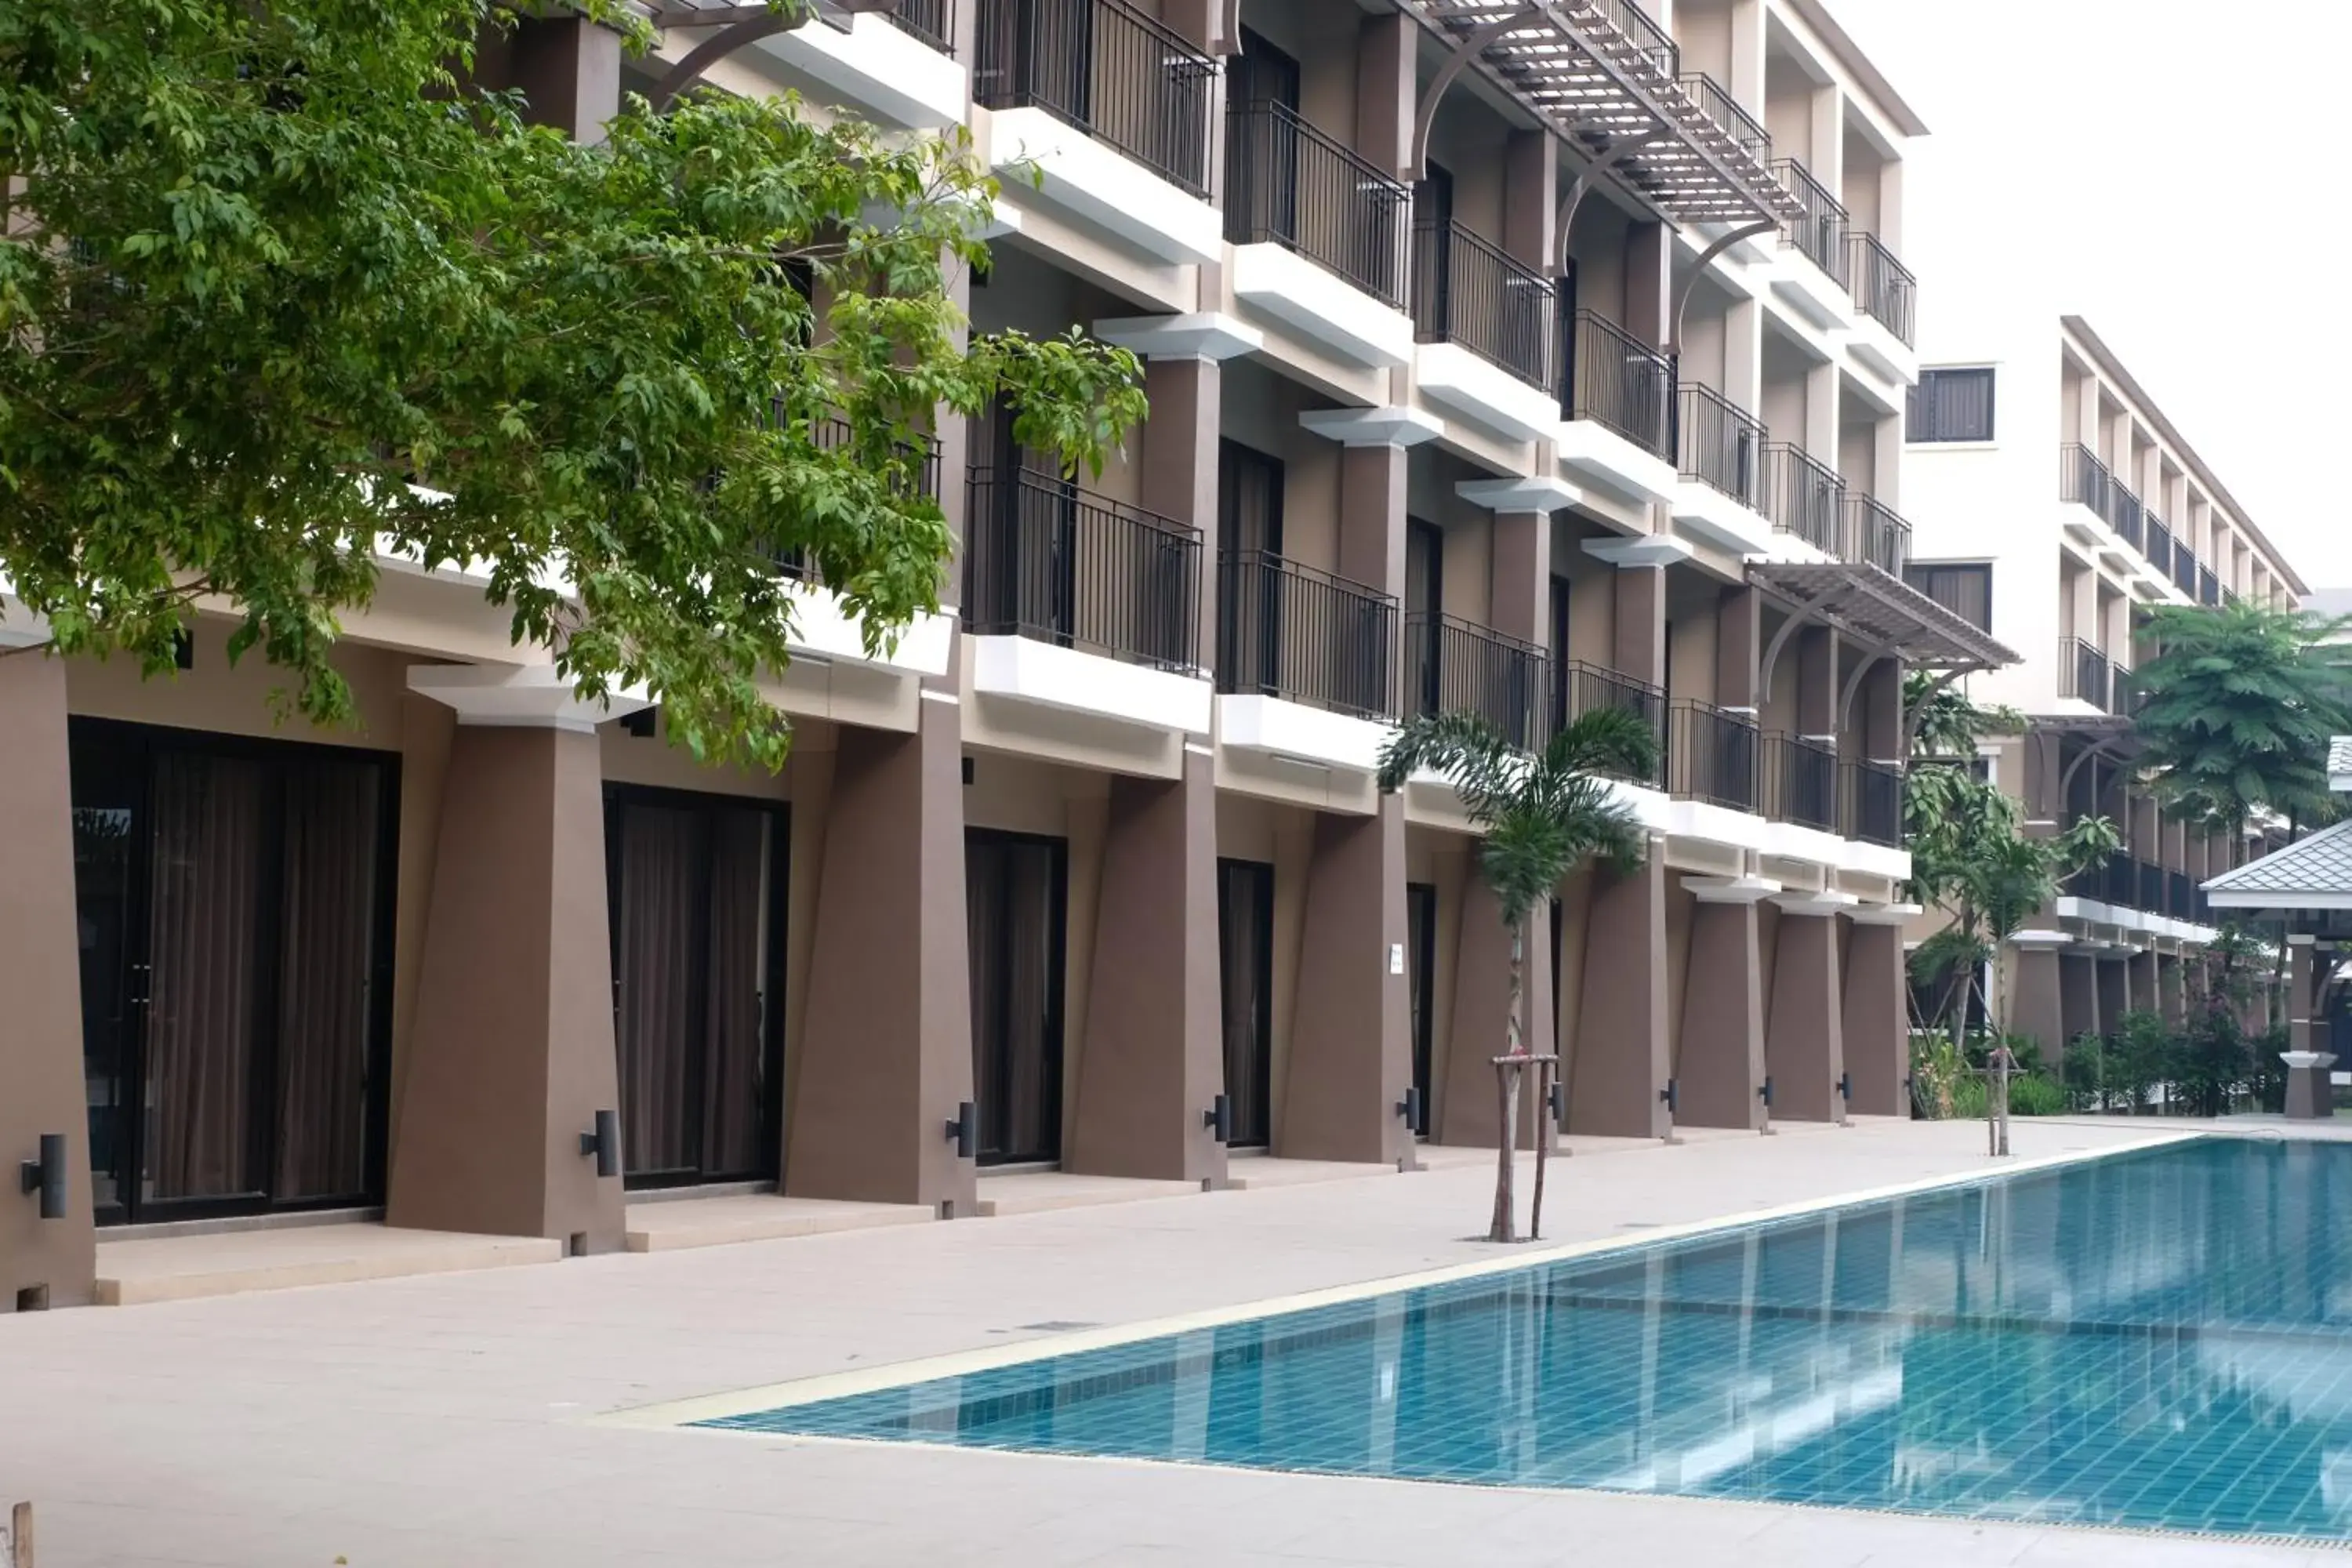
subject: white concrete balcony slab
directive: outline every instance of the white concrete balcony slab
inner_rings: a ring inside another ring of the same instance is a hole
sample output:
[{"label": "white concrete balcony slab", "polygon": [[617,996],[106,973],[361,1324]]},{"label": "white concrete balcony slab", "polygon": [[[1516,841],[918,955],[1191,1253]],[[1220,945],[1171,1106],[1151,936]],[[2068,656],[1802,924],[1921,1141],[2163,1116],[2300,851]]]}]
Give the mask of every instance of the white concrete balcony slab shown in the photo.
[{"label": "white concrete balcony slab", "polygon": [[1558,395],[1538,387],[1457,343],[1420,343],[1416,354],[1416,384],[1424,399],[1439,405],[1448,416],[1509,441],[1529,442],[1549,438],[1560,419]]},{"label": "white concrete balcony slab", "polygon": [[793,623],[791,647],[829,661],[855,662],[915,676],[944,676],[949,670],[955,612],[919,615],[888,644],[870,655],[866,649],[863,623],[847,613],[836,595],[823,586],[797,584],[789,590]]},{"label": "white concrete balcony slab", "polygon": [[1100,719],[1165,732],[1208,734],[1213,721],[1213,687],[1207,678],[1153,668],[1032,637],[992,634],[967,637],[973,692],[981,697]]},{"label": "white concrete balcony slab", "polygon": [[1918,375],[1917,353],[1874,317],[1857,310],[1846,326],[1845,349],[1867,369],[1888,381],[1906,386],[1916,384]]},{"label": "white concrete balcony slab", "polygon": [[1835,833],[1796,823],[1779,822],[1767,824],[1762,853],[1776,858],[1827,867],[1843,867],[1849,842]]},{"label": "white concrete balcony slab", "polygon": [[1763,852],[1770,825],[1756,814],[1703,801],[1679,800],[1671,802],[1668,831],[1671,836],[1752,852]]},{"label": "white concrete balcony slab", "polygon": [[586,699],[552,665],[419,664],[407,668],[407,689],[453,710],[460,725],[552,729],[592,732],[600,722],[634,714],[654,705],[654,697],[642,688],[625,688],[602,699]]},{"label": "white concrete balcony slab", "polygon": [[1654,787],[1615,780],[1603,781],[1606,795],[1612,801],[1629,807],[1643,828],[1655,834],[1671,835],[1678,823],[1677,810],[1684,803],[1675,802],[1662,791]]},{"label": "white concrete balcony slab", "polygon": [[1772,548],[1775,531],[1770,521],[1757,510],[1708,484],[1691,479],[1677,479],[1671,505],[1675,530],[1711,546],[1741,555],[1768,553]]},{"label": "white concrete balcony slab", "polygon": [[2116,912],[2105,903],[2073,896],[2061,896],[2054,900],[2055,911],[2061,920],[2074,920],[2095,924],[2113,924]]},{"label": "white concrete balcony slab", "polygon": [[1909,879],[1912,868],[1911,857],[1906,849],[1855,839],[1839,838],[1839,858],[1833,864],[1840,872],[1876,877],[1897,882]]},{"label": "white concrete balcony slab", "polygon": [[1045,205],[1099,230],[1156,261],[1180,265],[1215,261],[1223,256],[1223,219],[1213,205],[1152,172],[1122,153],[1036,107],[996,110],[990,121],[990,162],[1013,195]]},{"label": "white concrete balcony slab", "polygon": [[1380,751],[1393,729],[1384,722],[1337,712],[1277,697],[1256,694],[1228,693],[1215,698],[1216,738],[1224,748],[1370,777],[1378,771]]},{"label": "white concrete balcony slab", "polygon": [[1234,298],[1354,363],[1373,368],[1395,368],[1415,362],[1415,331],[1411,317],[1283,246],[1264,242],[1235,247],[1232,251],[1229,274]]},{"label": "white concrete balcony slab", "polygon": [[1812,259],[1784,240],[1780,242],[1766,275],[1770,291],[1794,312],[1825,334],[1843,336],[1856,318],[1853,300],[1847,289]]},{"label": "white concrete balcony slab", "polygon": [[877,121],[912,129],[937,130],[962,123],[969,98],[969,79],[964,66],[881,16],[868,13],[849,16],[847,30],[814,20],[760,41],[759,47],[793,72],[809,79],[842,104]]},{"label": "white concrete balcony slab", "polygon": [[1550,427],[1561,470],[1574,481],[1591,486],[1639,504],[1670,504],[1676,497],[1679,481],[1674,464],[1595,420],[1580,419],[1557,422]]}]

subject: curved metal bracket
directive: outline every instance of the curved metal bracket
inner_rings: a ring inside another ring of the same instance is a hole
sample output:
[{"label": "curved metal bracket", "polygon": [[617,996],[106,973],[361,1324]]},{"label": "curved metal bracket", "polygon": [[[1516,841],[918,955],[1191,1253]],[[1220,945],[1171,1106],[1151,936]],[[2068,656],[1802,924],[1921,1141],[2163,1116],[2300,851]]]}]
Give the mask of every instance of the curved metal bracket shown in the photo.
[{"label": "curved metal bracket", "polygon": [[[1406,184],[1416,183],[1425,178],[1428,143],[1437,110],[1455,79],[1496,40],[1532,22],[1545,20],[1543,6],[1534,5],[1489,22],[1461,43],[1440,68],[1417,105],[1407,169],[1402,174]],[[1234,18],[1234,31],[1229,37],[1238,37],[1238,0],[1228,0],[1228,9]]]},{"label": "curved metal bracket", "polygon": [[2116,738],[2101,738],[2085,748],[2073,763],[2069,763],[2062,775],[2055,805],[2057,810],[2063,812],[2071,795],[2072,781],[2084,763],[2103,756],[2114,758],[2108,749]]},{"label": "curved metal bracket", "polygon": [[1800,606],[1792,607],[1767,647],[1759,662],[1756,700],[1759,712],[1770,699],[1771,680],[1780,654],[1790,638],[1799,630],[1809,625],[1828,625],[1815,620],[1818,601],[1807,601]]},{"label": "curved metal bracket", "polygon": [[1737,244],[1779,228],[1778,221],[1767,219],[1755,221],[1734,229],[1717,239],[1700,252],[1681,281],[1675,286],[1668,321],[1669,330],[1666,352],[1669,355],[1679,354],[1683,318],[1689,297],[1697,279],[1714,260]]},{"label": "curved metal bracket", "polygon": [[1591,185],[1593,175],[1606,172],[1652,144],[1645,140],[1629,140],[1620,143],[1580,170],[1559,210],[1556,221],[1557,271],[1559,276],[1566,276],[1570,266],[1570,239],[1573,220]]},{"label": "curved metal bracket", "polygon": [[719,61],[761,39],[796,26],[806,18],[772,13],[727,26],[700,43],[672,66],[648,95],[649,107],[655,114],[664,113],[679,94],[696,84]]},{"label": "curved metal bracket", "polygon": [[1969,667],[1963,667],[1940,673],[1923,691],[1920,701],[1906,714],[1903,729],[1904,756],[1907,760],[1916,744],[1919,728],[1934,699],[1950,687],[1952,683],[1973,671]]},{"label": "curved metal bracket", "polygon": [[1852,703],[1864,679],[1874,666],[1881,662],[1886,656],[1880,653],[1872,653],[1862,659],[1847,680],[1840,696],[1837,712],[1837,725],[1842,733],[1848,726]]}]

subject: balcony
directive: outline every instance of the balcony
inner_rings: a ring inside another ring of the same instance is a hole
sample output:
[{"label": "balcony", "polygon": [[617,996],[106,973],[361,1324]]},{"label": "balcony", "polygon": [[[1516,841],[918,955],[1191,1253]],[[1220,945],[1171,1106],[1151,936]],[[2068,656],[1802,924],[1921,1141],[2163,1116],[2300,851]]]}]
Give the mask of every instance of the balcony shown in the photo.
[{"label": "balcony", "polygon": [[952,58],[955,9],[951,0],[896,0],[891,8],[881,14],[893,25],[931,48]]},{"label": "balcony", "polygon": [[1595,311],[1580,309],[1563,321],[1561,414],[1566,423],[1554,428],[1560,461],[1588,481],[1636,503],[1672,501],[1675,487],[1673,422],[1676,384],[1674,362]]},{"label": "balcony", "polygon": [[1700,702],[1682,701],[1671,705],[1666,764],[1668,792],[1675,799],[1698,802],[1740,813],[1752,813],[1757,809],[1760,739],[1755,721]]},{"label": "balcony", "polygon": [[2194,552],[2189,547],[2185,539],[2175,541],[2170,574],[2173,584],[2183,595],[2193,600],[2197,597],[2200,566]]},{"label": "balcony", "polygon": [[[2062,502],[2081,505],[2137,552],[2145,552],[2144,508],[2138,497],[2118,480],[2088,447],[2072,443],[2062,449]],[[2088,543],[2101,543],[2096,530],[2075,522],[2068,523]]]},{"label": "balcony", "polygon": [[[964,121],[968,89],[965,69],[952,58],[952,0],[898,0],[878,14],[853,15],[828,24],[803,12],[796,24],[757,39],[755,48],[781,65],[818,100],[846,107],[881,125],[939,131]],[[659,28],[709,26],[715,12],[695,0],[646,0],[638,13]]]},{"label": "balcony", "polygon": [[1410,191],[1279,102],[1234,103],[1228,110],[1223,237],[1235,246],[1233,285],[1236,296],[1358,363],[1372,366],[1402,365],[1412,359],[1413,322],[1405,313]]},{"label": "balcony", "polygon": [[2137,889],[2133,907],[2150,914],[2162,915],[2166,909],[2165,872],[2158,863],[2137,859],[2135,863]]},{"label": "balcony", "polygon": [[1888,353],[1889,345],[1873,341],[1874,334],[1865,332],[1856,337],[1853,345],[1882,374],[1908,381],[1915,370],[1914,356],[1907,352],[1914,344],[1916,280],[1878,237],[1858,228],[1846,234],[1846,275],[1857,313],[1883,326],[1905,353]]},{"label": "balcony", "polygon": [[1784,262],[1776,268],[1771,286],[1775,293],[1816,329],[1833,333],[1850,325],[1856,309],[1849,289],[1845,209],[1800,161],[1781,158],[1769,165],[1774,180],[1793,203],[1793,214],[1781,221]]},{"label": "balcony", "polygon": [[1008,475],[976,467],[971,474],[964,615],[975,648],[975,689],[1031,703],[1090,713],[1157,728],[1207,731],[1209,688],[1197,672],[1201,535],[1183,523],[1087,492],[1069,481],[1024,468]]},{"label": "balcony", "polygon": [[1227,748],[1301,761],[1370,777],[1377,769],[1380,749],[1394,713],[1399,607],[1391,596],[1268,552],[1227,552],[1220,558],[1217,674],[1219,738]]},{"label": "balcony", "polygon": [[1531,751],[1544,740],[1543,722],[1548,704],[1548,655],[1543,648],[1454,616],[1421,613],[1405,616],[1406,713],[1465,712],[1478,714],[1515,748]]},{"label": "balcony", "polygon": [[2105,712],[2115,712],[2113,682],[2114,666],[2098,647],[2080,637],[2068,637],[2060,638],[2058,697],[2084,701]]},{"label": "balcony", "polygon": [[[1176,34],[1119,0],[981,0],[974,98],[992,111],[991,163],[1024,199],[1033,196],[1104,230],[1154,260],[1173,264],[1214,261],[1222,257],[1215,210],[1207,204],[1211,91],[1218,67]],[[1034,182],[1014,165],[1033,165]]]},{"label": "balcony", "polygon": [[1614,709],[1633,713],[1651,730],[1659,757],[1658,765],[1645,774],[1626,774],[1625,782],[1654,786],[1663,768],[1667,742],[1665,693],[1661,688],[1583,661],[1570,660],[1557,667],[1551,690],[1550,721],[1554,730],[1593,710]]},{"label": "balcony", "polygon": [[2218,605],[2221,602],[2221,591],[2218,578],[2211,569],[2200,566],[2198,574],[2197,600],[2201,605],[2209,606]]},{"label": "balcony", "polygon": [[1770,525],[1764,516],[1763,451],[1768,434],[1762,422],[1704,384],[1684,383],[1678,390],[1677,437],[1679,479],[1673,510],[1676,526],[1735,554],[1759,553],[1769,548]]},{"label": "balcony", "polygon": [[1762,814],[1769,820],[1833,834],[1838,828],[1838,761],[1833,748],[1820,742],[1777,732],[1761,737],[1759,771]]},{"label": "balcony", "polygon": [[1729,91],[1703,72],[1683,75],[1678,81],[1685,94],[1710,123],[1721,132],[1726,141],[1721,150],[1759,168],[1769,169],[1770,163],[1770,138],[1761,122],[1738,103]]},{"label": "balcony", "polygon": [[1412,309],[1419,346],[1416,379],[1422,392],[1458,416],[1510,441],[1547,438],[1556,424],[1557,411],[1548,390],[1553,385],[1553,352],[1559,341],[1556,289],[1548,279],[1458,223],[1416,225],[1412,234]]},{"label": "balcony", "polygon": [[1846,837],[1884,847],[1899,847],[1903,841],[1903,773],[1895,764],[1869,762],[1841,763],[1839,795],[1843,815],[1841,831]]},{"label": "balcony", "polygon": [[1849,563],[1873,565],[1895,578],[1902,578],[1911,534],[1911,525],[1876,498],[1849,493],[1843,498],[1839,531],[1831,552]]},{"label": "balcony", "polygon": [[2151,510],[2146,513],[2146,534],[2145,553],[2158,579],[2168,579],[2174,552],[2173,536],[2168,526]]},{"label": "balcony", "polygon": [[1836,555],[1846,494],[1843,479],[1830,467],[1791,443],[1766,443],[1762,449],[1765,513],[1776,529],[1829,555]]}]

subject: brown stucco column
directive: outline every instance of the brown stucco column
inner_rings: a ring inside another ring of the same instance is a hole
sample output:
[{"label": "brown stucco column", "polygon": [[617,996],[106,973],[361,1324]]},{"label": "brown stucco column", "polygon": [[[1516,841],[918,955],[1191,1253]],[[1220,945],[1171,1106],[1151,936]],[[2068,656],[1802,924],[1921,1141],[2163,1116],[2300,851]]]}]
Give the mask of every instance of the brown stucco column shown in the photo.
[{"label": "brown stucco column", "polygon": [[925,689],[916,733],[899,734],[845,726],[839,731],[816,894],[815,932],[793,1102],[786,1106],[785,1193],[801,1196],[945,1205],[957,1216],[974,1213],[974,1171],[946,1139],[944,1129],[973,1091],[960,715],[952,690]]},{"label": "brown stucco column", "polygon": [[2126,1010],[2139,1013],[2158,1012],[2158,956],[2152,949],[2131,953],[2126,965]]},{"label": "brown stucco column", "polygon": [[2044,1059],[2056,1059],[2064,1043],[2061,946],[2053,942],[2018,942],[2011,959],[2012,992],[2009,1005],[2007,1028],[2011,1032],[2039,1042]]},{"label": "brown stucco column", "polygon": [[[1492,1058],[1507,1050],[1509,940],[1498,900],[1474,870],[1465,888],[1454,969],[1454,998],[1443,1093],[1438,1097],[1433,1141],[1446,1144],[1495,1147],[1501,1121]],[[1538,904],[1523,931],[1521,1037],[1527,1050],[1539,1054],[1553,1047],[1549,908]],[[1537,1120],[1533,1076],[1523,1085],[1517,1136],[1523,1148]]]},{"label": "brown stucco column", "polygon": [[1762,969],[1758,904],[1775,886],[1759,879],[1685,879],[1696,899],[1681,1011],[1679,1059],[1676,1066],[1677,1121],[1694,1126],[1763,1129],[1769,1120],[1761,1092],[1766,1068]]},{"label": "brown stucco column", "polygon": [[2110,955],[2099,961],[2096,966],[2096,990],[2098,1008],[2097,1032],[2103,1035],[2112,1031],[2124,1013],[2129,1010],[2129,955]]},{"label": "brown stucco column", "polygon": [[485,30],[475,58],[475,79],[487,89],[515,89],[522,95],[526,120],[558,129],[577,142],[602,141],[604,127],[619,108],[623,41],[620,33],[579,16],[551,16],[522,18],[508,29],[495,27]]},{"label": "brown stucco column", "polygon": [[2094,955],[2069,952],[2062,956],[2060,967],[2060,1033],[2057,1039],[2042,1041],[2043,1060],[2054,1061],[2060,1058],[2067,1042],[2083,1034],[2100,1033],[2100,992],[2098,973],[2099,960]]},{"label": "brown stucco column", "polygon": [[1841,961],[1843,985],[1843,1047],[1850,1089],[1845,1109],[1855,1114],[1906,1117],[1910,1113],[1908,1005],[1901,913],[1884,907],[1856,912],[1840,921],[1844,942]]},{"label": "brown stucco column", "polygon": [[[5,1022],[0,1024],[0,1314],[25,1307],[81,1305],[90,1300],[95,1271],[87,1101],[83,1069],[77,917],[64,662],[38,647],[10,645],[6,625],[0,626],[0,997],[5,997]],[[64,1135],[67,1205],[63,1218],[41,1219],[37,1195],[24,1194],[18,1176],[24,1162],[38,1160],[44,1134]]]},{"label": "brown stucco column", "polygon": [[1205,747],[1186,747],[1183,777],[1171,782],[1115,774],[1111,782],[1087,1007],[1071,1072],[1071,1141],[1064,1168],[1091,1173],[1220,1182],[1225,1172],[1224,1152],[1203,1118],[1223,1086],[1213,765]]},{"label": "brown stucco column", "polygon": [[1771,1080],[1771,1114],[1776,1121],[1844,1121],[1847,1108],[1837,1086],[1843,1074],[1843,996],[1839,966],[1838,900],[1811,894],[1791,894],[1775,899],[1779,910],[1766,1031],[1766,1063]]},{"label": "brown stucco column", "polygon": [[1318,813],[1307,877],[1303,933],[1280,1121],[1274,1133],[1274,1152],[1294,1158],[1393,1163],[1408,1153],[1411,1137],[1395,1109],[1412,1082],[1405,969],[1404,825],[1402,798],[1388,795],[1370,816]]},{"label": "brown stucco column", "polygon": [[1662,841],[1651,840],[1643,865],[1622,877],[1596,867],[1586,928],[1582,996],[1572,1058],[1565,1066],[1569,1086],[1569,1130],[1573,1132],[1621,1136],[1666,1137],[1674,1121],[1663,1096],[1672,1072],[1668,1025],[1665,866]]},{"label": "brown stucco column", "polygon": [[1725,588],[1719,596],[1717,629],[1716,706],[1753,718],[1759,705],[1757,689],[1759,673],[1762,595],[1755,587],[1743,585]]},{"label": "brown stucco column", "polygon": [[413,668],[410,688],[458,711],[445,772],[416,1004],[388,1174],[387,1222],[398,1226],[568,1238],[574,1251],[611,1251],[622,1246],[622,1181],[598,1175],[593,1153],[583,1155],[581,1135],[618,1105],[598,719],[548,671],[509,672],[472,666]]},{"label": "brown stucco column", "polygon": [[1808,626],[1796,632],[1790,653],[1794,655],[1796,681],[1793,718],[1796,734],[1835,750],[1838,740],[1837,707],[1840,653],[1838,636],[1832,628]]},{"label": "brown stucco column", "polygon": [[2159,954],[2157,959],[2156,996],[2155,1009],[2168,1025],[2178,1026],[2186,1017],[2183,960],[2178,954]]},{"label": "brown stucco column", "polygon": [[1402,175],[1408,163],[1416,112],[1418,26],[1402,11],[1385,11],[1361,18],[1356,52],[1357,74],[1355,151],[1384,174]]}]

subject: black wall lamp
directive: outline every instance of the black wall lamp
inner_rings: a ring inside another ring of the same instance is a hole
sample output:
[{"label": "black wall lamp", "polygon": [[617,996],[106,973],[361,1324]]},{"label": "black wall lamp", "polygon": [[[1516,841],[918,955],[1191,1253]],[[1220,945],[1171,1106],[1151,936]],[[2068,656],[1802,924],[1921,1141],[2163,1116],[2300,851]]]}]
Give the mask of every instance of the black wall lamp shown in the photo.
[{"label": "black wall lamp", "polygon": [[581,1132],[579,1147],[582,1157],[594,1157],[596,1175],[600,1178],[621,1175],[620,1132],[616,1110],[599,1110],[594,1114],[593,1130]]},{"label": "black wall lamp", "polygon": [[1404,1098],[1394,1105],[1397,1116],[1405,1121],[1410,1128],[1417,1129],[1422,1121],[1422,1096],[1418,1085],[1406,1088]]},{"label": "black wall lamp", "polygon": [[1564,1129],[1567,1116],[1567,1095],[1564,1082],[1556,1080],[1549,1085],[1547,1097],[1549,1111],[1556,1127]]},{"label": "black wall lamp", "polygon": [[1232,1115],[1230,1100],[1227,1094],[1219,1093],[1214,1098],[1212,1107],[1202,1112],[1204,1127],[1212,1131],[1215,1142],[1221,1144],[1229,1143],[1232,1131]]},{"label": "black wall lamp", "polygon": [[1836,1085],[1837,1089],[1842,1100],[1851,1100],[1851,1082],[1850,1072],[1841,1074]]},{"label": "black wall lamp", "polygon": [[1770,1076],[1767,1075],[1757,1090],[1758,1096],[1769,1110],[1772,1101],[1772,1081]]},{"label": "black wall lamp", "polygon": [[28,1195],[37,1194],[39,1217],[44,1220],[65,1219],[68,1215],[68,1157],[67,1135],[60,1133],[44,1133],[38,1136],[38,1158],[20,1163],[22,1192]]},{"label": "black wall lamp", "polygon": [[1678,1111],[1678,1079],[1670,1077],[1658,1095],[1658,1099],[1667,1109],[1670,1118]]},{"label": "black wall lamp", "polygon": [[958,1159],[971,1160],[976,1156],[978,1135],[977,1106],[973,1101],[960,1102],[956,1116],[945,1122],[945,1136],[954,1146]]}]

